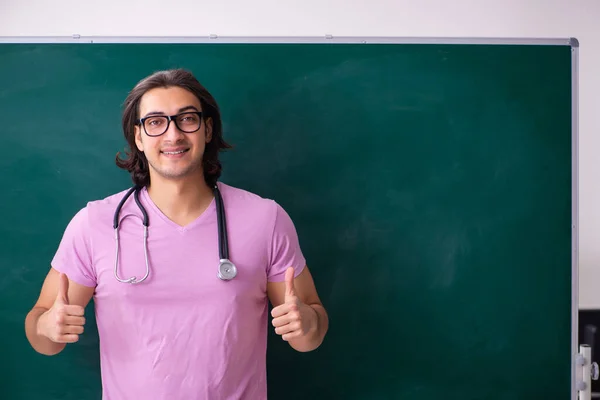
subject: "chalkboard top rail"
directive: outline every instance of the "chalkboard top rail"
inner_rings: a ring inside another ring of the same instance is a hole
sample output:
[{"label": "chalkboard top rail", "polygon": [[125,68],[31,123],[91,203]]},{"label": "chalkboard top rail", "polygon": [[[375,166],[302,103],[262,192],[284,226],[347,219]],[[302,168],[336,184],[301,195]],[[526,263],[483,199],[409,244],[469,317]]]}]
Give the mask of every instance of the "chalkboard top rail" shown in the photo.
[{"label": "chalkboard top rail", "polygon": [[496,45],[559,45],[575,47],[579,47],[579,41],[575,38],[535,38],[513,37],[420,37],[346,36],[337,36],[329,34],[321,36],[222,36],[215,34],[204,36],[89,36],[78,34],[67,36],[0,36],[0,43],[80,43],[84,44],[101,43],[224,43],[266,43],[279,44],[306,43],[369,44],[467,44]]}]

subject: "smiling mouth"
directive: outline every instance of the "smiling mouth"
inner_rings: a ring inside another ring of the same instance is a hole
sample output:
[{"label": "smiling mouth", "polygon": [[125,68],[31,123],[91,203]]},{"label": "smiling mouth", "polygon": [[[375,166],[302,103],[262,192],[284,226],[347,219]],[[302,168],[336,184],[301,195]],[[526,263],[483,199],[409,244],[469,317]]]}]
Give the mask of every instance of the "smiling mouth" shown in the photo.
[{"label": "smiling mouth", "polygon": [[184,153],[190,150],[188,149],[183,149],[185,150],[173,151],[161,151],[161,153],[168,155],[175,155]]}]

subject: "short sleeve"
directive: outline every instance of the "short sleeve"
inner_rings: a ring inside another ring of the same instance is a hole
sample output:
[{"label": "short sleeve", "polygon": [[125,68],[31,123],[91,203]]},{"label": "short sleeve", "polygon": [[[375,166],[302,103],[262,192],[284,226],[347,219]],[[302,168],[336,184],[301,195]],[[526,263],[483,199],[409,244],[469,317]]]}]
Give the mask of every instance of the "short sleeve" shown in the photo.
[{"label": "short sleeve", "polygon": [[51,264],[54,269],[67,275],[69,279],[79,284],[89,287],[95,287],[97,282],[93,267],[90,237],[90,228],[87,208],[83,208],[73,217],[67,226]]},{"label": "short sleeve", "polygon": [[270,243],[270,257],[267,274],[268,276],[268,281],[276,282],[285,280],[285,273],[288,267],[293,267],[295,270],[295,276],[298,276],[305,266],[306,262],[301,250],[296,229],[289,215],[279,204],[275,203],[276,209],[273,228]]}]

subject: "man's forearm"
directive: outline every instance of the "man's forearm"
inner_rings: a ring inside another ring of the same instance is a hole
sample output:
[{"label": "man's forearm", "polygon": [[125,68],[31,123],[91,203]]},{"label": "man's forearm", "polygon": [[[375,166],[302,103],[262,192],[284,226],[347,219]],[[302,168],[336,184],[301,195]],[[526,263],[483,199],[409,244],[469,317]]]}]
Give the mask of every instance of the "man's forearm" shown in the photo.
[{"label": "man's forearm", "polygon": [[38,352],[45,355],[54,355],[60,352],[64,349],[65,345],[64,343],[57,343],[38,333],[38,322],[41,315],[49,310],[39,307],[34,307],[28,314],[26,318],[25,324],[26,336],[32,347]]},{"label": "man's forearm", "polygon": [[291,347],[300,352],[306,352],[314,350],[320,346],[323,341],[328,328],[328,316],[326,311],[322,305],[318,304],[312,304],[308,307],[312,308],[315,314],[315,328],[302,337],[296,338],[289,340],[289,343]]}]

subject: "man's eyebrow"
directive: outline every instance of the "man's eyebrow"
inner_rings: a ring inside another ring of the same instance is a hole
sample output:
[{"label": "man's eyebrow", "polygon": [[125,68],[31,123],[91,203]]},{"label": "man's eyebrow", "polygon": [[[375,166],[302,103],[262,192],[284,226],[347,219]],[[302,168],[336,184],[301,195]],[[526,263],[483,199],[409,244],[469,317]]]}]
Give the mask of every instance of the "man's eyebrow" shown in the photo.
[{"label": "man's eyebrow", "polygon": [[[192,105],[188,105],[179,109],[178,112],[179,113],[186,111],[192,110],[199,111],[198,108]],[[165,113],[160,111],[153,111],[146,113],[145,116],[146,117],[154,115],[165,115]]]},{"label": "man's eyebrow", "polygon": [[183,107],[178,110],[178,112],[182,112],[191,110],[200,111],[195,106],[191,105],[188,106],[184,107]]}]

